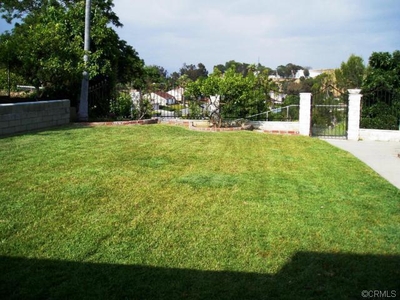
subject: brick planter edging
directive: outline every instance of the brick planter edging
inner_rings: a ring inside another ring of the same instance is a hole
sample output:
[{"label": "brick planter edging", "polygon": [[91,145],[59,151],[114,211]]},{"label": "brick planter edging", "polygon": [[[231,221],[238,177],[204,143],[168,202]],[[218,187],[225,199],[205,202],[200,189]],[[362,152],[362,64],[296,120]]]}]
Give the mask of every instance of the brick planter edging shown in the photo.
[{"label": "brick planter edging", "polygon": [[292,131],[276,130],[262,130],[262,132],[272,134],[290,135],[298,135],[300,134],[299,131]]},{"label": "brick planter edging", "polygon": [[[185,120],[174,119],[170,120],[165,120],[160,123],[162,123],[172,125],[182,126],[186,127],[191,130],[198,131],[215,132],[232,131],[236,131],[247,130],[247,128],[239,127],[225,128],[201,127],[197,127],[193,126],[193,121],[195,120]],[[267,130],[263,129],[259,130],[256,129],[256,131],[271,134],[292,135],[299,135],[300,133],[299,131],[295,130]]]},{"label": "brick planter edging", "polygon": [[245,128],[239,127],[220,128],[212,127],[201,127],[189,126],[190,131],[191,130],[198,131],[217,132],[232,131],[238,131],[245,130]]},{"label": "brick planter edging", "polygon": [[[192,125],[190,121],[183,120],[170,120],[162,122],[162,123],[170,125],[175,125],[182,126],[194,131],[215,132],[227,132],[247,130],[246,128],[242,127],[219,128],[213,127],[196,127]],[[141,125],[156,124],[161,122],[157,119],[145,119],[143,120],[117,121],[95,122],[80,122],[74,123],[75,125],[90,126],[110,126],[133,125]],[[271,130],[256,130],[265,133],[272,134],[295,135],[299,135],[299,131]]]},{"label": "brick planter edging", "polygon": [[75,125],[90,126],[110,126],[129,125],[139,125],[156,124],[158,123],[158,119],[145,119],[144,120],[140,120],[120,121],[116,121],[96,122],[78,122],[74,123]]},{"label": "brick planter edging", "polygon": [[170,120],[166,120],[161,122],[165,124],[172,125],[183,126],[191,130],[195,131],[216,132],[224,132],[247,130],[245,127],[231,127],[227,128],[207,127],[197,127],[193,125],[194,120],[185,120],[174,119]]}]

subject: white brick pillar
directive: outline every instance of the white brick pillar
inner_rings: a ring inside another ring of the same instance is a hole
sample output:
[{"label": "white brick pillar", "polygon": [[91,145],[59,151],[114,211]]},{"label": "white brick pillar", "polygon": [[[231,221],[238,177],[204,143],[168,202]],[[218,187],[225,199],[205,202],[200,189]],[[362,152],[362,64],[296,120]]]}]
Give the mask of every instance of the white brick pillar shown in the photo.
[{"label": "white brick pillar", "polygon": [[311,120],[311,93],[300,93],[300,102],[299,123],[299,131],[300,135],[310,136]]},{"label": "white brick pillar", "polygon": [[359,139],[360,120],[361,100],[362,96],[360,93],[361,89],[349,89],[348,92],[349,92],[348,123],[348,134],[347,136],[348,140],[353,140],[358,141]]}]

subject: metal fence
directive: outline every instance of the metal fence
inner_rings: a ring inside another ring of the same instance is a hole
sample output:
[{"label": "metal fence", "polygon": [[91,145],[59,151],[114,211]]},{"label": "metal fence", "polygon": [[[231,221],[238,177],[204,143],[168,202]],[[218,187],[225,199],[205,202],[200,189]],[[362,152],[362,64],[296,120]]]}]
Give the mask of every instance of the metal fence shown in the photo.
[{"label": "metal fence", "polygon": [[110,103],[114,100],[114,96],[111,90],[110,91],[110,86],[107,80],[103,80],[98,82],[91,82],[89,86],[88,97],[89,116],[92,118],[98,118],[105,117],[109,116],[110,112]]},{"label": "metal fence", "polygon": [[298,121],[299,119],[299,105],[297,104],[291,104],[293,105],[281,106],[277,107],[269,110],[265,112],[259,113],[254,115],[246,116],[246,120],[247,119],[251,121],[287,121],[289,122],[294,121]]},{"label": "metal fence", "polygon": [[[166,119],[176,118],[187,119],[220,119],[227,123],[239,121],[295,121],[299,119],[299,104],[293,104],[284,106],[281,104],[274,104],[272,108],[270,107],[271,103],[263,102],[260,101],[255,104],[250,104],[243,105],[243,103],[236,105],[233,100],[231,103],[219,103],[218,97],[211,97],[214,99],[203,99],[191,100],[185,99],[183,95],[179,97],[173,97],[164,92],[158,92],[146,93],[138,91],[133,91],[130,93],[132,100],[132,109],[131,118],[139,119],[144,116],[161,118]],[[117,103],[121,101],[121,96],[118,97]]]},{"label": "metal fence", "polygon": [[348,93],[341,94],[341,92],[330,86],[325,91],[312,95],[311,118],[311,132],[313,136],[328,138],[347,138],[348,118]]},{"label": "metal fence", "polygon": [[360,128],[371,129],[400,130],[400,89],[392,89],[379,88],[372,90],[362,90],[362,104],[361,113]]}]

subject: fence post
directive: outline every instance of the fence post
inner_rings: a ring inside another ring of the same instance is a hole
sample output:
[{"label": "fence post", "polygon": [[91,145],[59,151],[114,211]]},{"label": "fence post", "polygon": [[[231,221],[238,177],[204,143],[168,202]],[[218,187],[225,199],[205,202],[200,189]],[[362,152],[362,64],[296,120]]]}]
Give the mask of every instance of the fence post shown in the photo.
[{"label": "fence post", "polygon": [[348,92],[349,92],[348,123],[348,134],[347,136],[348,140],[353,140],[358,141],[359,139],[360,120],[361,100],[362,96],[360,93],[361,89],[349,89]]},{"label": "fence post", "polygon": [[300,93],[300,102],[299,123],[299,131],[300,135],[310,136],[311,114],[311,93]]}]

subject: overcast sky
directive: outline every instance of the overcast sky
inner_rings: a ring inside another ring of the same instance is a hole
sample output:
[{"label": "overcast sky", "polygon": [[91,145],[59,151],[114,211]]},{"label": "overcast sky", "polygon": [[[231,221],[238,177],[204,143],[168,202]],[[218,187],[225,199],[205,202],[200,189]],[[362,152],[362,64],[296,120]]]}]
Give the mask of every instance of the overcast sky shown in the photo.
[{"label": "overcast sky", "polygon": [[222,64],[230,60],[249,63],[259,63],[272,68],[290,63],[316,68],[336,68],[352,54],[362,56],[366,62],[373,51],[389,51],[400,50],[400,0],[210,0],[115,0],[115,10],[125,27],[117,30],[121,38],[127,40],[138,52],[148,65],[153,64],[162,66],[171,72],[179,70],[183,63],[191,64],[204,63],[209,71],[217,64]]},{"label": "overcast sky", "polygon": [[[248,63],[260,63],[271,68],[292,63],[317,69],[322,68],[336,68],[352,54],[362,56],[366,62],[373,51],[389,51],[400,50],[400,0],[214,0],[114,0],[115,5],[114,9],[124,26],[117,29],[119,36],[135,48],[147,65],[161,65],[171,73],[179,70],[183,63],[192,64],[204,63],[210,73],[214,65],[223,64],[230,60]],[[0,20],[0,31],[4,30],[5,20]]]}]

